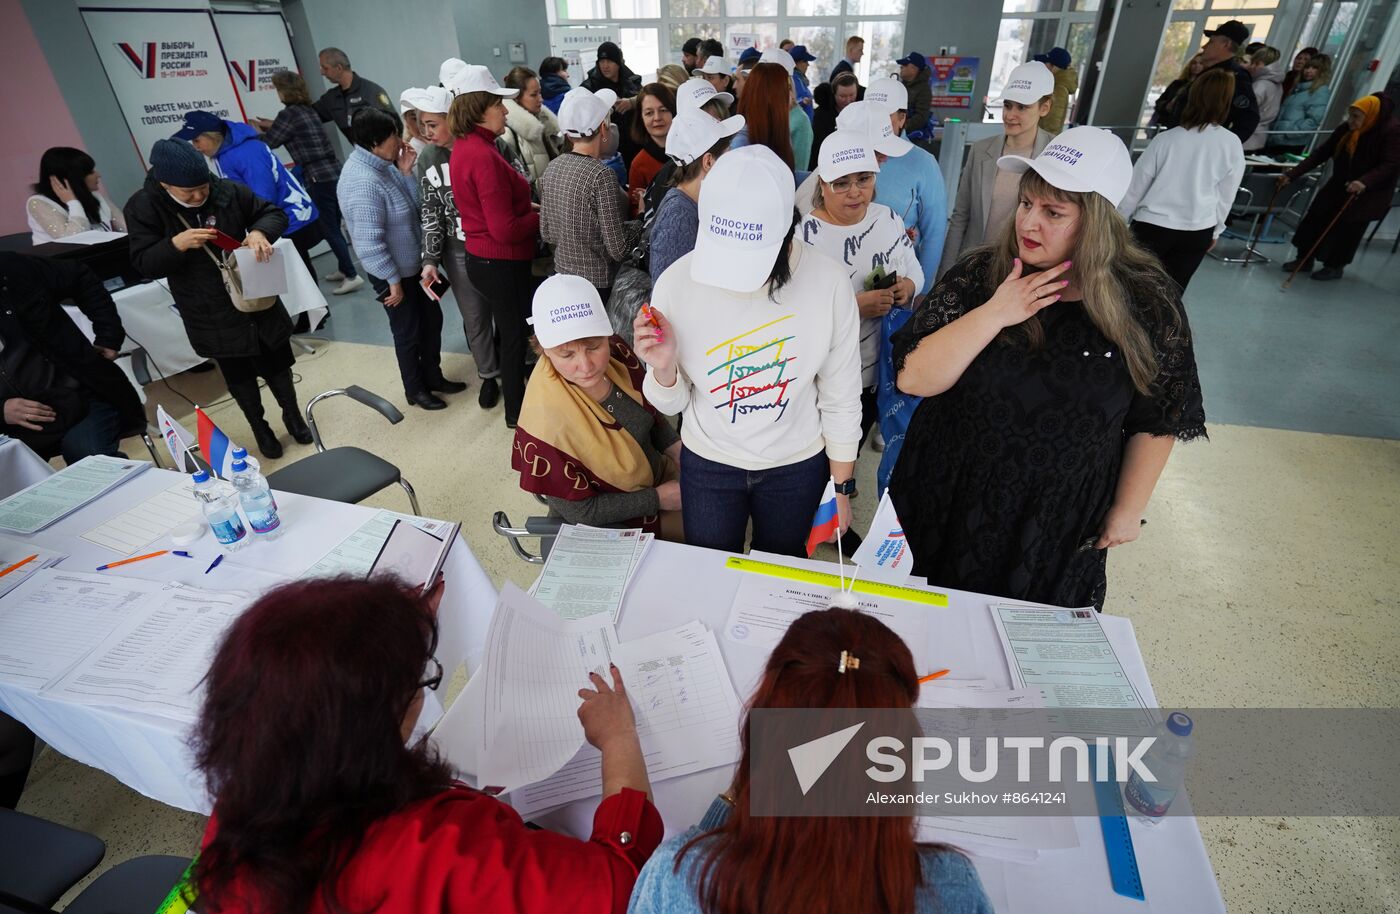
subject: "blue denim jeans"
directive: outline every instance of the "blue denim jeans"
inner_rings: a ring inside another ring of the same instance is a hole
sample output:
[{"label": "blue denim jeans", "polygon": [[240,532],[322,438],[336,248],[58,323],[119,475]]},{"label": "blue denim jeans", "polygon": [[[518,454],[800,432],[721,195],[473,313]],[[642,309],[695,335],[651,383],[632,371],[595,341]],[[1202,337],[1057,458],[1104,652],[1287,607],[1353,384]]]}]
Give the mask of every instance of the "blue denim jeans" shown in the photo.
[{"label": "blue denim jeans", "polygon": [[98,455],[117,456],[122,431],[120,414],[117,409],[105,401],[90,397],[87,415],[64,434],[61,443],[61,453],[66,464],[70,465],[87,456]]},{"label": "blue denim jeans", "polygon": [[318,211],[318,223],[325,238],[336,258],[339,271],[349,279],[357,275],[349,247],[341,229],[342,218],[337,197],[338,180],[325,182],[309,182],[307,186],[308,192],[316,206]]},{"label": "blue denim jeans", "polygon": [[806,557],[805,546],[815,511],[831,472],[825,451],[793,464],[757,471],[750,471],[711,461],[683,447],[681,463],[682,512],[686,544],[737,553],[744,552],[746,529],[751,519],[753,527],[752,549],[778,554]]}]

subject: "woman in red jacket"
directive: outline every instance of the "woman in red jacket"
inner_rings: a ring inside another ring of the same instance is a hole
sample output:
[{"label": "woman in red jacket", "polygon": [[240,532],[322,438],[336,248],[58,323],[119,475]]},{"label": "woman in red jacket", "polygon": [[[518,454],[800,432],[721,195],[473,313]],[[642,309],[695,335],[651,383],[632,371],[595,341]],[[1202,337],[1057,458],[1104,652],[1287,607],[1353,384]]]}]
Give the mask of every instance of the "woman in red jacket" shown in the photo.
[{"label": "woman in red jacket", "polygon": [[193,878],[200,910],[211,914],[362,911],[430,913],[447,911],[624,912],[637,874],[663,836],[660,816],[647,798],[648,782],[630,706],[615,668],[611,686],[595,674],[578,712],[588,740],[602,751],[603,793],[589,841],[527,827],[508,805],[456,782],[425,740],[406,745],[423,704],[423,688],[437,689],[445,672],[434,656],[441,583],[426,599],[391,578],[298,581],[265,594],[230,627],[208,672],[204,707],[193,737],[198,762],[216,802]]},{"label": "woman in red jacket", "polygon": [[518,90],[501,88],[485,66],[467,65],[446,86],[457,94],[448,113],[450,131],[460,140],[454,144],[449,166],[453,194],[466,238],[467,272],[471,282],[490,304],[500,341],[500,367],[506,426],[515,428],[523,399],[527,325],[533,289],[531,263],[538,253],[539,211],[532,203],[529,182],[499,153],[495,141],[506,129],[507,113],[503,99],[517,96]]}]

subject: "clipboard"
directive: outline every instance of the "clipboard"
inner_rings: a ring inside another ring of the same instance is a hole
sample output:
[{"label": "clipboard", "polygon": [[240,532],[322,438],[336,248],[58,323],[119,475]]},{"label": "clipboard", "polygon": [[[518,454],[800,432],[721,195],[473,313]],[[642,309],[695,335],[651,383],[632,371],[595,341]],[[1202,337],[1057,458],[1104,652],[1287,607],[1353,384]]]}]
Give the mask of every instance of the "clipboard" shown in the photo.
[{"label": "clipboard", "polygon": [[420,587],[421,594],[426,595],[439,575],[458,536],[461,522],[454,522],[445,529],[441,538],[401,519],[396,518],[367,575],[392,574]]}]

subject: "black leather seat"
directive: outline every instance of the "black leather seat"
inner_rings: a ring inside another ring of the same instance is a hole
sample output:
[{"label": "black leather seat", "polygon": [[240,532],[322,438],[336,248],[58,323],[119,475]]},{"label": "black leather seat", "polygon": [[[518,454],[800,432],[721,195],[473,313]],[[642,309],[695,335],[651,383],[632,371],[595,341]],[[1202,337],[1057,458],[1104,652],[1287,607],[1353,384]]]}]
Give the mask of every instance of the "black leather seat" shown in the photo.
[{"label": "black leather seat", "polygon": [[105,856],[106,844],[94,835],[9,809],[0,808],[0,888],[0,912],[7,914],[18,909],[5,906],[3,896],[8,895],[41,908],[51,908],[61,896],[92,871]]}]

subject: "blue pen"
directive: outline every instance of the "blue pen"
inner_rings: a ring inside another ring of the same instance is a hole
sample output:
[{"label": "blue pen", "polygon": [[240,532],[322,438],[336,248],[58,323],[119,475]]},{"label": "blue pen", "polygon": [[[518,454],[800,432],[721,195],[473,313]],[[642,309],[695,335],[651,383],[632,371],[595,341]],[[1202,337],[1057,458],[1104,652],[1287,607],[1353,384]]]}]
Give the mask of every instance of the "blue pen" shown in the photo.
[{"label": "blue pen", "polygon": [[224,556],[221,552],[208,567],[204,573],[205,574],[209,573],[220,564],[224,557]]}]

